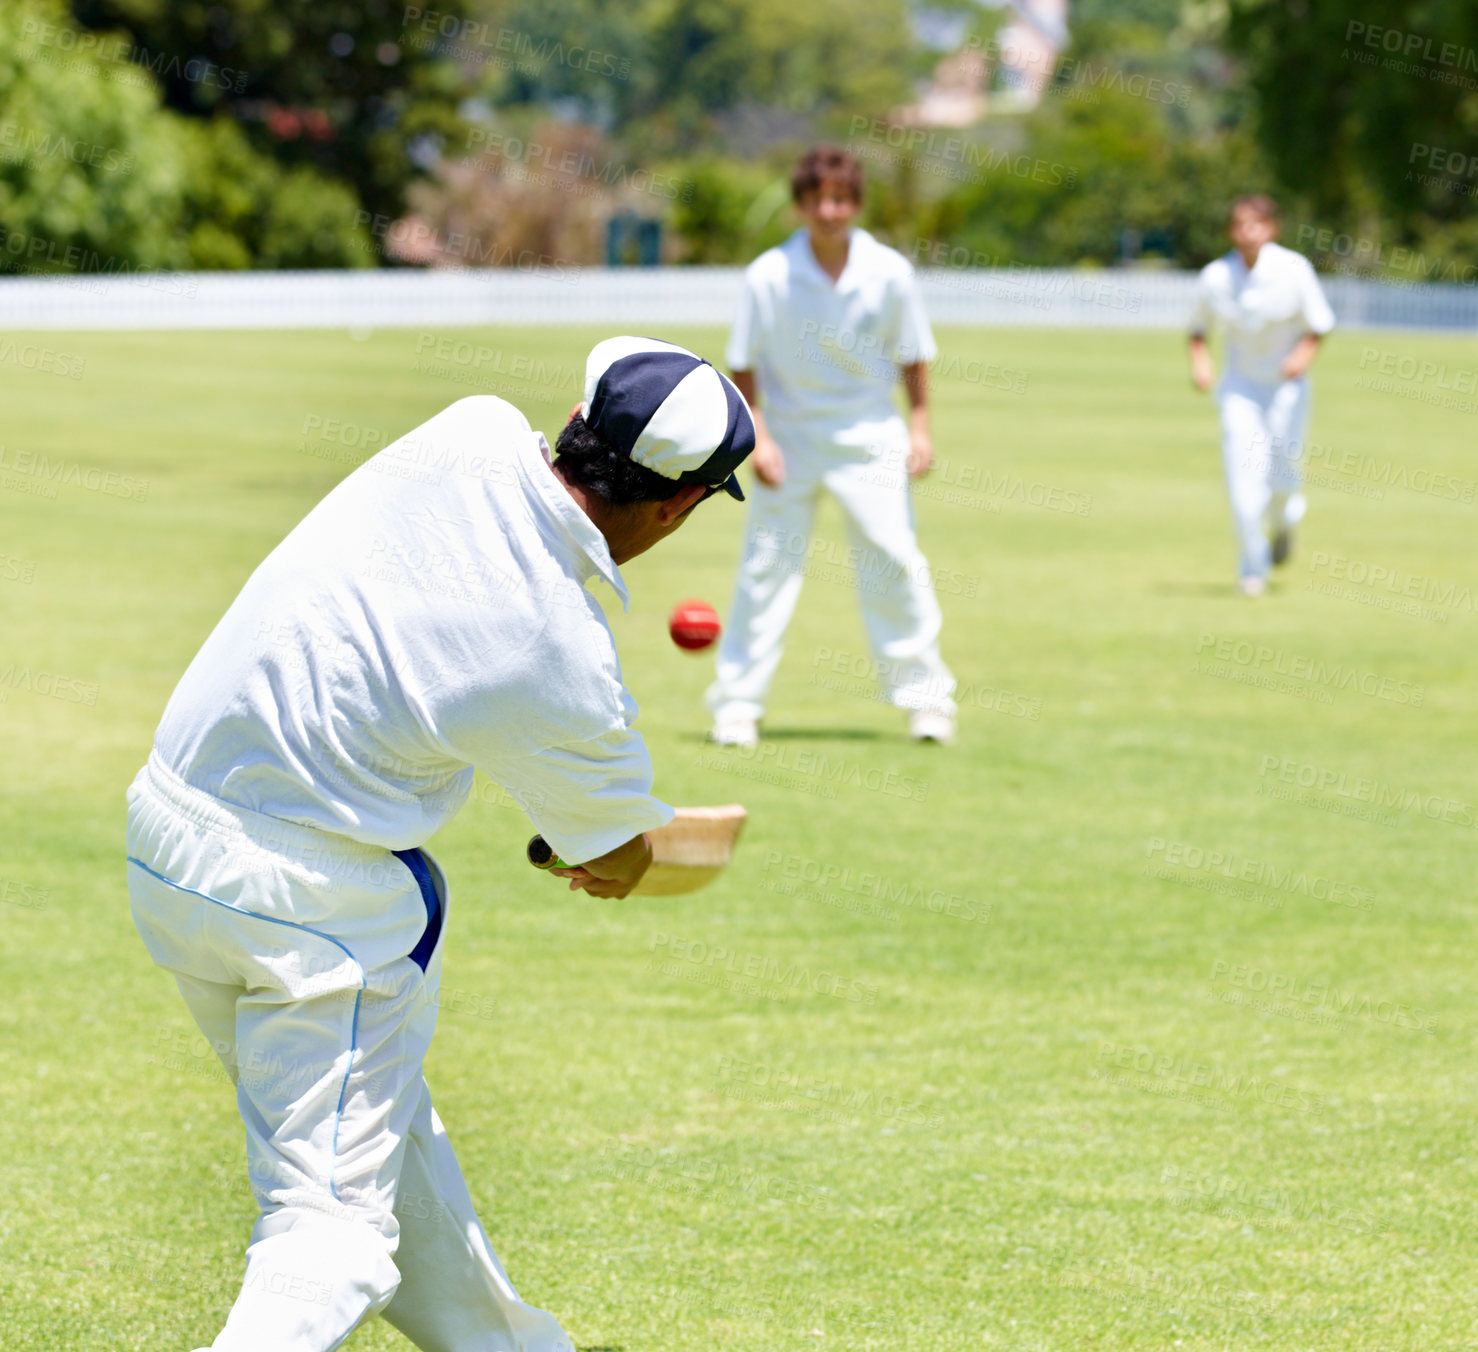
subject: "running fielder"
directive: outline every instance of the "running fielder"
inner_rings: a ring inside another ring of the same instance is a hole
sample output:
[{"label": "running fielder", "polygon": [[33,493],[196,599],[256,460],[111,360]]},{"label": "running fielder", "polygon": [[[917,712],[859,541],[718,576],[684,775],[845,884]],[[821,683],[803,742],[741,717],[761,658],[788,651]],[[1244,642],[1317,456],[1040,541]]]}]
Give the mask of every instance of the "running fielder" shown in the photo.
[{"label": "running fielder", "polygon": [[[717,658],[717,678],[705,696],[714,717],[712,739],[721,744],[752,745],[803,581],[813,515],[823,488],[834,496],[844,512],[863,616],[883,699],[908,712],[915,739],[948,742],[953,735],[955,681],[939,654],[941,614],[914,530],[908,479],[927,473],[933,457],[927,406],[927,364],[937,353],[910,264],[853,223],[862,202],[863,178],[854,156],[825,146],[803,156],[792,176],[792,195],[805,226],[751,263],[726,354],[734,381],[756,412],[755,485],[731,610]],[[892,401],[901,373],[911,415],[906,425]]]},{"label": "running fielder", "polygon": [[1291,552],[1292,532],[1305,513],[1300,466],[1310,406],[1309,370],[1322,337],[1332,330],[1335,320],[1310,262],[1301,255],[1274,243],[1279,232],[1278,210],[1270,197],[1252,194],[1233,204],[1228,233],[1234,248],[1201,271],[1189,343],[1192,382],[1202,392],[1210,390],[1215,379],[1205,335],[1214,324],[1226,328],[1225,371],[1216,392],[1220,410],[1225,471],[1239,550],[1239,588],[1247,596],[1263,595],[1270,566],[1284,563]]},{"label": "running fielder", "polygon": [[150,757],[129,791],[128,880],[135,922],[154,960],[168,971],[235,1082],[259,1211],[240,1292],[214,1352],[328,1352],[377,1312],[426,1352],[572,1352],[557,1320],[520,1300],[483,1231],[421,1072],[434,1027],[448,904],[447,878],[422,846],[463,804],[478,766],[508,790],[571,869],[571,886],[601,897],[625,897],[652,857],[645,832],[671,820],[673,810],[652,796],[652,768],[602,610],[584,584],[600,578],[626,603],[620,565],[661,541],[719,488],[741,499],[733,471],[754,446],[751,417],[733,384],[687,350],[651,339],[609,338],[590,352],[583,396],[557,442],[558,459],[515,407],[489,395],[460,400],[364,464],[332,491],[257,569],[188,669],[167,706]]}]

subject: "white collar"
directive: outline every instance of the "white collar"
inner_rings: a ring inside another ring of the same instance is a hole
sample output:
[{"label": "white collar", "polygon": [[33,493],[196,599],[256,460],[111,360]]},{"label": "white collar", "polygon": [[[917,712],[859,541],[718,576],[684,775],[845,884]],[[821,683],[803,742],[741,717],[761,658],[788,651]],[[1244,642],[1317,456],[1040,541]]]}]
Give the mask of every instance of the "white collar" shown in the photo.
[{"label": "white collar", "polygon": [[540,504],[558,527],[582,584],[598,574],[611,586],[622,603],[623,611],[629,611],[629,591],[602,534],[554,475],[549,445],[542,433],[534,432],[535,441],[520,446],[514,460]]},{"label": "white collar", "polygon": [[859,227],[851,227],[849,231],[847,260],[840,275],[834,279],[819,263],[811,246],[808,227],[802,226],[792,236],[788,242],[794,255],[801,260],[801,267],[812,274],[813,279],[824,283],[828,290],[839,289],[854,267],[860,249],[864,250],[873,243],[872,235]]},{"label": "white collar", "polygon": [[1245,273],[1249,274],[1265,262],[1274,263],[1279,247],[1274,240],[1260,247],[1257,258],[1252,266],[1248,267],[1239,251],[1234,248],[1230,250],[1227,256],[1230,265],[1235,269],[1239,268]]}]

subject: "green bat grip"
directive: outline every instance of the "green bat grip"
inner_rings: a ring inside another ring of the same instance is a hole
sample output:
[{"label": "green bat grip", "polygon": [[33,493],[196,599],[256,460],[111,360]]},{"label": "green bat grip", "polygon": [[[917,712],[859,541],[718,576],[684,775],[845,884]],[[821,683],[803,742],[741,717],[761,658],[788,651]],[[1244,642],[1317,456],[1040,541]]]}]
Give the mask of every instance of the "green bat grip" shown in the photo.
[{"label": "green bat grip", "polygon": [[558,857],[542,836],[537,834],[529,840],[526,850],[528,860],[535,867],[542,870],[573,867]]}]

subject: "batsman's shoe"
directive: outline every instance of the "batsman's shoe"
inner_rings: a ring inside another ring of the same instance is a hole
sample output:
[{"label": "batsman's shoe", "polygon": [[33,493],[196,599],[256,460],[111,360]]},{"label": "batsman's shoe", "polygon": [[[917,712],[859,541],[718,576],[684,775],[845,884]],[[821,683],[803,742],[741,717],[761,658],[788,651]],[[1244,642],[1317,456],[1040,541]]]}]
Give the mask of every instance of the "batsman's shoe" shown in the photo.
[{"label": "batsman's shoe", "polygon": [[1285,526],[1273,534],[1271,541],[1271,561],[1274,566],[1280,566],[1286,563],[1292,553],[1292,533],[1291,528]]},{"label": "batsman's shoe", "polygon": [[747,718],[730,717],[716,721],[709,734],[709,740],[718,745],[751,748],[757,745],[759,740],[758,725],[755,720]]},{"label": "batsman's shoe", "polygon": [[1239,579],[1239,589],[1242,595],[1250,598],[1261,597],[1266,593],[1266,582],[1264,578],[1255,576],[1245,576]]},{"label": "batsman's shoe", "polygon": [[953,742],[955,734],[954,720],[946,714],[921,711],[912,714],[909,721],[910,734],[914,741],[948,745]]}]

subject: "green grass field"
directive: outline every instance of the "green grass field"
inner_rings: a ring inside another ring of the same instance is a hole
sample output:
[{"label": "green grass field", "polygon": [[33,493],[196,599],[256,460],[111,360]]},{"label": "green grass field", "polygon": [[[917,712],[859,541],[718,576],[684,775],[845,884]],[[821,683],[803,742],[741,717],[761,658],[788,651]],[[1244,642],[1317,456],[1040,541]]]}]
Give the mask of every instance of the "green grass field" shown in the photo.
[{"label": "green grass field", "polygon": [[[717,499],[669,543],[627,567],[632,613],[610,615],[665,798],[677,802],[745,801],[752,819],[732,870],[698,896],[613,903],[572,896],[521,861],[528,823],[487,783],[433,846],[454,886],[440,1025],[427,1073],[492,1238],[525,1298],[558,1314],[582,1350],[1248,1348],[1435,1352],[1478,1344],[1472,968],[1475,766],[1473,413],[1423,400],[1438,379],[1361,383],[1388,351],[1472,373],[1478,342],[1399,335],[1336,335],[1318,364],[1310,514],[1295,558],[1261,602],[1238,598],[1212,405],[1190,392],[1174,334],[953,330],[943,349],[1025,375],[943,378],[935,394],[940,473],[917,501],[922,542],[942,574],[946,657],[966,687],[955,748],[914,747],[898,714],[869,697],[854,594],[824,553],[803,597],[758,755],[708,750],[700,695],[712,669],[667,642],[665,611],[688,594],[726,606],[742,511]],[[253,567],[374,441],[392,439],[467,392],[505,393],[552,436],[574,398],[592,330],[448,332],[46,334],[37,340],[84,363],[76,380],[1,359],[0,565],[4,979],[0,1343],[8,1350],[186,1349],[209,1342],[232,1301],[253,1212],[232,1096],[167,977],[152,968],[127,913],[122,798],[175,681]],[[378,1321],[345,1344],[359,1352],[410,1346]],[[717,358],[721,333],[672,333]]]}]

